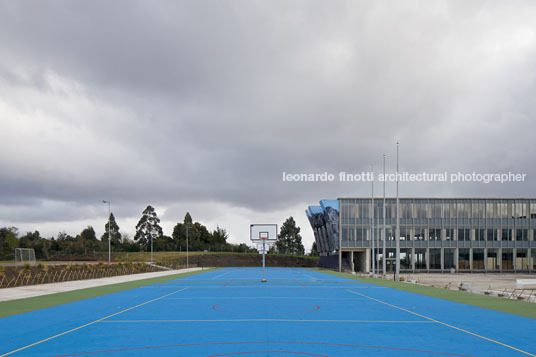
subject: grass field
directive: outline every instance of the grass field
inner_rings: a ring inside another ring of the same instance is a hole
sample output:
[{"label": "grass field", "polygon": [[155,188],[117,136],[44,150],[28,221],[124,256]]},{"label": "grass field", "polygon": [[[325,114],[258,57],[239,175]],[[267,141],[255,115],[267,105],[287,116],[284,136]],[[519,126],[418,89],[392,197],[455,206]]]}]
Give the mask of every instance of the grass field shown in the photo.
[{"label": "grass field", "polygon": [[2,334],[0,355],[57,356],[92,355],[115,356],[226,356],[237,355],[260,356],[433,356],[438,355],[461,356],[536,356],[536,340],[532,337],[536,327],[536,320],[401,290],[398,286],[389,287],[367,281],[351,279],[347,276],[297,268],[267,268],[267,283],[260,283],[261,268],[226,268],[195,275],[176,277],[169,276],[151,284],[0,319]]}]

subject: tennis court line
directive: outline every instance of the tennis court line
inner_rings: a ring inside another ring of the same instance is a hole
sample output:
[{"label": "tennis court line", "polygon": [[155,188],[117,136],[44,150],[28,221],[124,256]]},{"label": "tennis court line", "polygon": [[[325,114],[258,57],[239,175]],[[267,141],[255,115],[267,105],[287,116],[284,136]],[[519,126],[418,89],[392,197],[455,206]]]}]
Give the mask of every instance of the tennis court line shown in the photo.
[{"label": "tennis court line", "polygon": [[393,320],[317,320],[309,319],[305,320],[299,319],[208,319],[204,320],[188,319],[168,319],[164,320],[115,320],[99,321],[105,323],[150,323],[173,322],[268,322],[272,321],[277,322],[327,322],[342,323],[346,322],[353,323],[420,323],[431,324],[437,322],[431,321],[423,321],[399,320],[401,321]]},{"label": "tennis court line", "polygon": [[477,337],[486,340],[520,352],[530,356],[536,357],[536,355],[517,348],[504,343],[500,342],[484,336],[471,332],[455,326],[442,322],[421,314],[403,308],[380,300],[376,299],[349,289],[343,289],[351,293],[365,297],[369,299],[386,305],[415,315],[429,320],[448,327]]},{"label": "tennis court line", "polygon": [[147,304],[161,299],[179,292],[186,290],[188,288],[184,288],[179,290],[145,302],[129,308],[125,309],[121,311],[107,316],[94,321],[63,332],[50,337],[28,345],[6,353],[1,355],[0,357],[3,357],[28,348],[37,345],[55,338],[69,333],[83,328],[102,321],[109,318],[139,307]]}]

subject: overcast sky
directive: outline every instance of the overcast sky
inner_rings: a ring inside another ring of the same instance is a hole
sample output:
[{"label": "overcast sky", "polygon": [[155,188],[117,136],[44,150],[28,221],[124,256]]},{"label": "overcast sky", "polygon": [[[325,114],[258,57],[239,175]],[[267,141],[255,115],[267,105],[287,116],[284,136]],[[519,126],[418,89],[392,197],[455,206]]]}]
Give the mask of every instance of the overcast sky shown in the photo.
[{"label": "overcast sky", "polygon": [[[373,164],[378,172],[384,152],[390,173],[395,169],[396,141],[400,141],[400,170],[412,172],[514,172],[527,174],[525,182],[498,184],[466,183],[401,184],[400,196],[465,197],[534,197],[536,185],[536,1],[273,1],[10,1],[0,1],[0,226],[17,226],[23,233],[37,229],[47,238],[61,231],[74,235],[90,224],[102,235],[108,212],[102,200],[109,200],[122,232],[133,235],[135,224],[148,204],[155,206],[167,235],[187,211],[213,230],[218,224],[230,232],[232,242],[249,242],[249,223],[281,223],[292,214],[301,227],[307,250],[314,238],[303,210],[321,199],[370,195],[370,183],[283,183],[282,173],[362,172]],[[388,195],[394,195],[393,185],[388,185]],[[381,184],[377,184],[376,195],[381,195]]]}]

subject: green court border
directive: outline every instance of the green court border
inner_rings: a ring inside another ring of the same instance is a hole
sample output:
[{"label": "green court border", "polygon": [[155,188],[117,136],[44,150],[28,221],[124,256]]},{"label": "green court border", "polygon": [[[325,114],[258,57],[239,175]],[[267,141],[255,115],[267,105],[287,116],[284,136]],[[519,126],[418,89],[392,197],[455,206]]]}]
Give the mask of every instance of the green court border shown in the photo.
[{"label": "green court border", "polygon": [[525,317],[536,319],[536,303],[532,303],[491,296],[460,291],[456,291],[404,282],[399,282],[375,278],[358,276],[351,274],[322,269],[310,269],[313,271],[359,281],[364,283],[368,283],[413,293],[442,299],[459,303],[475,306]]},{"label": "green court border", "polygon": [[21,299],[0,302],[0,318],[32,311],[55,306],[118,292],[154,284],[164,283],[170,280],[177,279],[200,274],[207,272],[218,270],[220,268],[213,268],[211,269],[205,269],[192,272],[179,273],[175,274],[126,282],[82,289],[64,292],[56,293]]}]

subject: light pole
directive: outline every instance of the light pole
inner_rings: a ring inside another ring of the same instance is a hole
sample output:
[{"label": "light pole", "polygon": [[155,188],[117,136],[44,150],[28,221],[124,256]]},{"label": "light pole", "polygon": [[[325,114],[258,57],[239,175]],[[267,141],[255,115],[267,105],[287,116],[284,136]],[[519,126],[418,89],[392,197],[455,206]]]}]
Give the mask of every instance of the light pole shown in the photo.
[{"label": "light pole", "polygon": [[151,241],[151,249],[150,260],[152,264],[153,262],[153,233],[151,229],[150,233]]},{"label": "light pole", "polygon": [[109,210],[108,215],[109,220],[108,221],[108,261],[110,264],[111,260],[111,208],[110,204],[111,205],[110,201],[103,200],[102,202],[106,204],[107,202]]},{"label": "light pole", "polygon": [[383,271],[383,275],[385,278],[386,272],[386,221],[385,223],[386,218],[386,214],[385,199],[386,193],[385,186],[386,188],[385,171],[385,160],[386,156],[384,153],[383,158],[383,174],[384,178],[383,185],[383,209],[382,207],[383,213],[382,211],[383,219],[383,248],[382,253],[383,261],[382,259]]},{"label": "light pole", "polygon": [[399,144],[397,141],[397,153],[396,176],[396,263],[395,280],[399,282],[400,266],[400,232],[399,197],[399,178],[398,180],[399,172]]},{"label": "light pole", "polygon": [[189,240],[188,235],[189,223],[186,223],[186,250],[187,270],[189,266]]},{"label": "light pole", "polygon": [[375,277],[375,246],[374,242],[375,236],[374,232],[375,226],[375,217],[374,196],[374,170],[372,164],[371,166],[372,179],[371,182],[371,237],[372,247],[371,251],[372,269],[372,276]]}]

